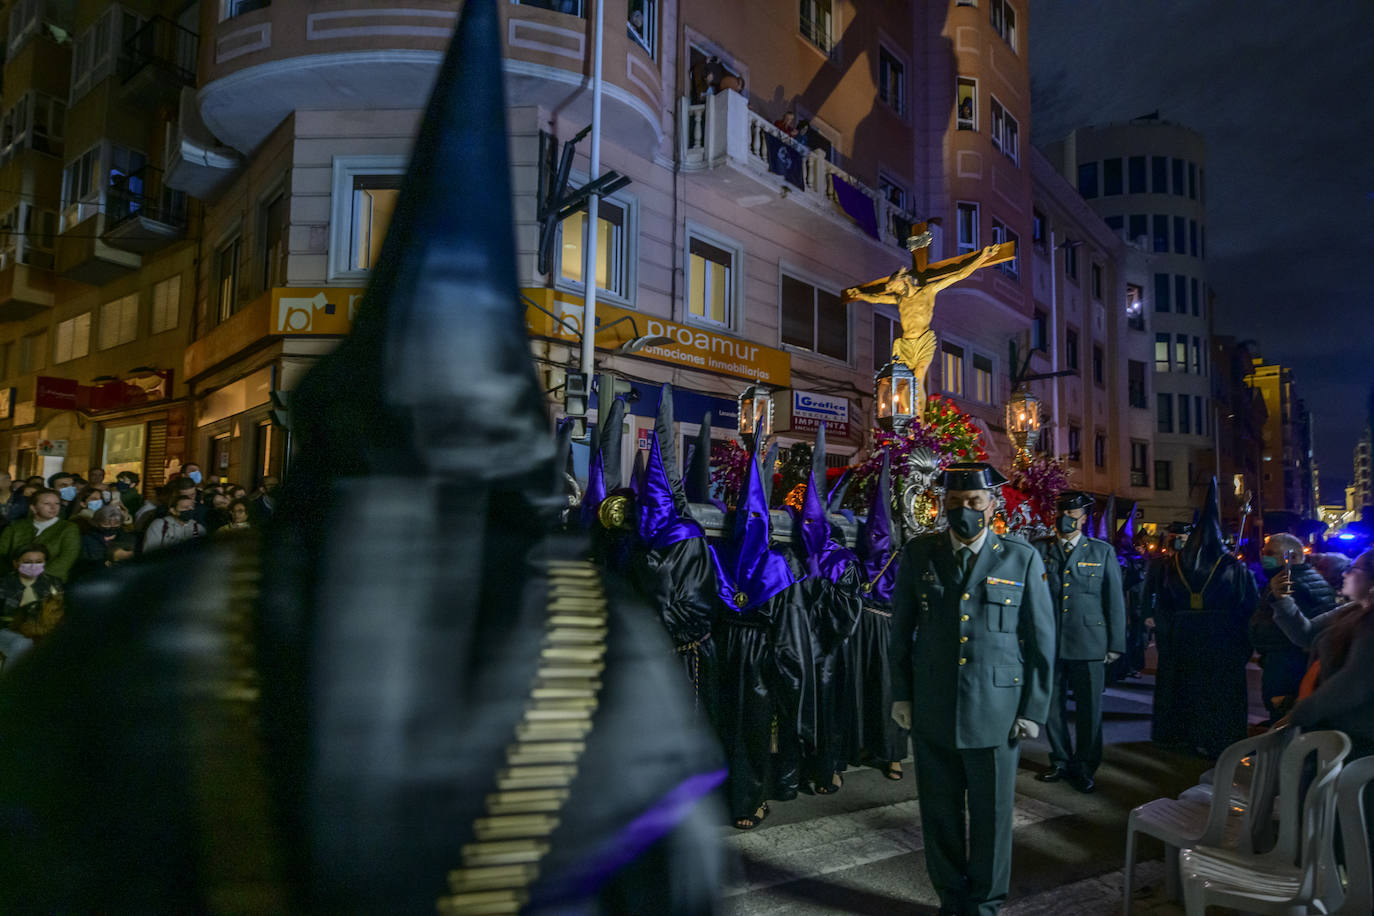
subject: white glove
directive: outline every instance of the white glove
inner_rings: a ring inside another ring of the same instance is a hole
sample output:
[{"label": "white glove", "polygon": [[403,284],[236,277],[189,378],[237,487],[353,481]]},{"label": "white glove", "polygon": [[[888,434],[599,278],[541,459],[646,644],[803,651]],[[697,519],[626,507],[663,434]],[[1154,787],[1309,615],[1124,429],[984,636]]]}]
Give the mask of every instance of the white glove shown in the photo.
[{"label": "white glove", "polygon": [[1110,651],[1106,654],[1104,661],[1109,665],[1121,657],[1122,653]]},{"label": "white glove", "polygon": [[911,726],[911,702],[898,701],[893,703],[891,713],[892,720],[902,728],[909,730]]},{"label": "white glove", "polygon": [[1016,740],[1022,738],[1028,738],[1033,739],[1038,737],[1040,726],[1036,723],[1028,719],[1018,717],[1015,721],[1013,728],[1009,736],[1010,740]]}]

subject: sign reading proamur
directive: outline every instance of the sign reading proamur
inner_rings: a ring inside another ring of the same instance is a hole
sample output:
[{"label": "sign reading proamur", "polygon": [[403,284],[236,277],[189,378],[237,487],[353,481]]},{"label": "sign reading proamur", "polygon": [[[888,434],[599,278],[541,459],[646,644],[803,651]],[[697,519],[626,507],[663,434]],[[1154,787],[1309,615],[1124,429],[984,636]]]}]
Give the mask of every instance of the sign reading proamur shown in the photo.
[{"label": "sign reading proamur", "polygon": [[[765,383],[777,387],[790,386],[790,356],[787,352],[709,330],[682,324],[632,310],[597,304],[598,333],[596,339],[597,349],[612,349],[639,336],[668,338],[671,342],[637,351],[629,355]],[[558,317],[553,317],[530,305],[526,311],[527,329],[531,335],[575,342],[580,340],[584,301],[579,297],[546,288],[523,289],[524,295]]]}]

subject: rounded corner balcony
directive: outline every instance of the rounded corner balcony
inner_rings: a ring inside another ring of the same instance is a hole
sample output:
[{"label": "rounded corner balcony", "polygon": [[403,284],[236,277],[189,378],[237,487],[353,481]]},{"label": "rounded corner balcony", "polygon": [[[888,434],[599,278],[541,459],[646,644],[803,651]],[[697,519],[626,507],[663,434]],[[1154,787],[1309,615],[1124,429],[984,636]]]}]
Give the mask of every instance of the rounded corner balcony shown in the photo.
[{"label": "rounded corner balcony", "polygon": [[[201,118],[214,136],[238,151],[250,153],[294,110],[418,109],[424,106],[457,19],[454,3],[423,0],[398,8],[351,0],[343,8],[319,9],[315,3],[225,2],[229,17],[208,25],[198,95]],[[573,121],[590,121],[592,26],[585,13],[587,0],[500,1],[502,48],[509,106],[539,106]],[[646,0],[606,0],[603,52],[603,117],[607,137],[647,153],[664,137],[661,72],[647,41],[622,25],[632,2],[639,7]]]}]

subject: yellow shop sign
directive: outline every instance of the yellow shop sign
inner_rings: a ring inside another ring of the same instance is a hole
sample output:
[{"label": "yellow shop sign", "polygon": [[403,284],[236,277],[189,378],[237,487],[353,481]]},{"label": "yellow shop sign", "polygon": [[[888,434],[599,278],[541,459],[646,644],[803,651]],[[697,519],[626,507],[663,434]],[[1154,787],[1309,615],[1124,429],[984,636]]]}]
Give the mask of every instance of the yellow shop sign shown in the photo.
[{"label": "yellow shop sign", "polygon": [[294,287],[272,288],[268,315],[269,333],[288,335],[320,335],[349,334],[354,316],[363,296],[365,289],[336,287],[320,288]]},{"label": "yellow shop sign", "polygon": [[[766,383],[778,387],[790,387],[790,353],[705,329],[682,324],[639,312],[597,303],[598,328],[596,343],[598,349],[610,350],[638,336],[667,338],[672,342],[635,351],[633,356]],[[553,314],[546,314],[533,306],[526,308],[527,331],[533,336],[575,342],[580,340],[584,303],[580,297],[545,288],[523,289],[525,296]]]}]

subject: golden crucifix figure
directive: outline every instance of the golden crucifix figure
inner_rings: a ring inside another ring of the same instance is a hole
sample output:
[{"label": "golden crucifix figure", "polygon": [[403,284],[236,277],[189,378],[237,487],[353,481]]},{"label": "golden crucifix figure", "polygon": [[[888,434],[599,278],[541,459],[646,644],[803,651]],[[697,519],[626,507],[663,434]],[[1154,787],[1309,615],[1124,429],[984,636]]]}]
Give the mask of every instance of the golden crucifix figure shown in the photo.
[{"label": "golden crucifix figure", "polygon": [[928,248],[933,238],[927,222],[912,225],[912,236],[907,243],[912,252],[912,266],[901,268],[890,276],[856,287],[845,289],[842,294],[842,302],[862,301],[877,304],[896,305],[900,314],[902,336],[893,342],[892,355],[894,360],[903,363],[912,370],[918,382],[916,416],[922,415],[926,398],[926,375],[936,352],[936,336],[930,329],[936,293],[969,276],[979,269],[1011,260],[1015,257],[1015,242],[1007,242],[928,264]]}]

